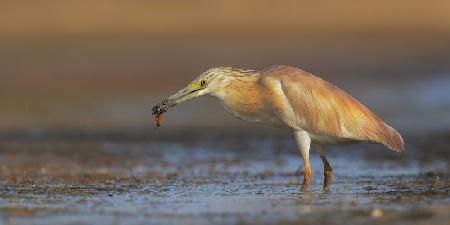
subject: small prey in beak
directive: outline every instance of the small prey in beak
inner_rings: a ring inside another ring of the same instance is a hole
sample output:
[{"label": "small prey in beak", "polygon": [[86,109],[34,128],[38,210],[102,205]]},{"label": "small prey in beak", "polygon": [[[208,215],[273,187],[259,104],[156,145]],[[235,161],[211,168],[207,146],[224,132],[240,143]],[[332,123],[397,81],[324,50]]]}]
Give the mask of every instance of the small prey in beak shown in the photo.
[{"label": "small prey in beak", "polygon": [[164,114],[167,110],[169,108],[167,104],[168,100],[166,99],[157,105],[152,108],[152,115],[157,115],[155,116],[156,128],[162,127],[163,126],[164,118]]},{"label": "small prey in beak", "polygon": [[156,127],[162,127],[163,123],[163,114],[170,108],[176,105],[193,98],[198,96],[197,95],[197,90],[192,90],[189,88],[184,88],[175,94],[164,100],[152,108],[152,114],[157,116],[155,118],[156,123]]}]

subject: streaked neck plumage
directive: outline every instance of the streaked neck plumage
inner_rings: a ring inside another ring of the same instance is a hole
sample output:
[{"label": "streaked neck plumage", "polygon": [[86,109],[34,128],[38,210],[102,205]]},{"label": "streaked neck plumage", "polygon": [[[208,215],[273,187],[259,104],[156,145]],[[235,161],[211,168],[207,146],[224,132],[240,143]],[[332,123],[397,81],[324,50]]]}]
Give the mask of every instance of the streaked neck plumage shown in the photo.
[{"label": "streaked neck plumage", "polygon": [[235,98],[241,96],[246,99],[245,94],[256,88],[257,83],[260,78],[259,72],[251,70],[245,70],[228,67],[225,68],[221,68],[221,78],[218,82],[217,87],[219,87],[211,91],[210,95],[215,97],[222,101],[233,100],[229,98]]},{"label": "streaked neck plumage", "polygon": [[268,95],[260,81],[260,74],[254,71],[242,73],[234,70],[232,75],[225,75],[222,85],[224,85],[223,88],[219,88],[209,94],[220,100],[227,111],[233,115],[243,120],[255,122],[259,122],[279,126],[280,122],[277,118],[273,117],[270,108],[265,108],[268,106],[267,101],[271,101]]}]

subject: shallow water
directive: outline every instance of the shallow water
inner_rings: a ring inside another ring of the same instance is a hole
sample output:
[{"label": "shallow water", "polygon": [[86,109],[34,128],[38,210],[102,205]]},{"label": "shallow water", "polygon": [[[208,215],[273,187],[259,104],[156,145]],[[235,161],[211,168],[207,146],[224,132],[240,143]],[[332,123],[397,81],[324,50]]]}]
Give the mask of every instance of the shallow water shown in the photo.
[{"label": "shallow water", "polygon": [[308,192],[300,192],[303,171],[302,164],[294,142],[290,136],[269,137],[215,137],[205,134],[192,139],[164,140],[159,139],[141,140],[116,140],[109,138],[80,139],[76,138],[48,138],[30,139],[19,137],[5,139],[0,146],[1,173],[0,198],[0,213],[3,224],[181,224],[314,224],[319,223],[338,224],[345,220],[347,224],[375,224],[385,221],[401,224],[408,223],[419,224],[424,223],[445,224],[450,209],[449,180],[448,134],[435,135],[423,140],[412,138],[406,155],[397,155],[376,145],[359,145],[338,147],[328,151],[328,157],[334,171],[334,181],[330,192],[322,192],[322,163],[316,154],[312,155],[313,183]]}]

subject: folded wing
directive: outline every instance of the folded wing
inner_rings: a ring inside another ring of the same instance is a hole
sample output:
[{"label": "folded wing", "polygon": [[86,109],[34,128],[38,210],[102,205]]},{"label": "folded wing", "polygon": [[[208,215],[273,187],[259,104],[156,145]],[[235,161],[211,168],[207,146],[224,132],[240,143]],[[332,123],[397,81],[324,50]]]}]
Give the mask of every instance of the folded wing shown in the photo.
[{"label": "folded wing", "polygon": [[281,88],[287,100],[294,112],[297,120],[300,126],[307,131],[318,135],[364,141],[370,141],[380,143],[393,150],[399,152],[404,151],[404,143],[399,133],[384,122],[366,107],[348,94],[334,85],[316,76],[296,68],[285,66],[274,66],[263,72],[264,77],[277,79],[281,83]]}]

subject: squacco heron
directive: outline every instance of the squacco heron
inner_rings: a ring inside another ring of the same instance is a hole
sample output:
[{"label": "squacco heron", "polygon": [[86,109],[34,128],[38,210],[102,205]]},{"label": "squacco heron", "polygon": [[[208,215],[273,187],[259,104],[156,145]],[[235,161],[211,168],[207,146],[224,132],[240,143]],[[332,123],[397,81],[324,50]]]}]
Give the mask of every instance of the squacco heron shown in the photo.
[{"label": "squacco heron", "polygon": [[193,98],[207,95],[212,96],[220,100],[226,110],[238,118],[248,121],[258,122],[288,130],[293,131],[304,163],[305,171],[302,190],[306,190],[311,183],[312,175],[309,156],[311,142],[317,144],[316,151],[319,155],[324,165],[324,190],[328,190],[332,180],[332,169],[321,146],[328,145],[350,144],[365,141],[379,143],[396,152],[404,152],[404,144],[401,136],[396,130],[384,122],[366,107],[348,94],[334,85],[312,74],[293,67],[278,65],[263,71],[246,70],[227,67],[212,68],[203,73],[186,87],[175,94],[164,100],[153,108],[153,114],[158,116],[165,112],[172,107]]}]

